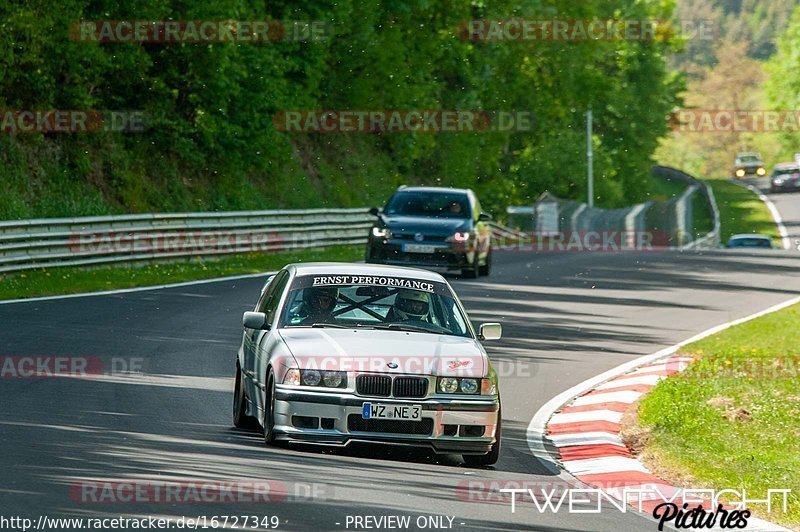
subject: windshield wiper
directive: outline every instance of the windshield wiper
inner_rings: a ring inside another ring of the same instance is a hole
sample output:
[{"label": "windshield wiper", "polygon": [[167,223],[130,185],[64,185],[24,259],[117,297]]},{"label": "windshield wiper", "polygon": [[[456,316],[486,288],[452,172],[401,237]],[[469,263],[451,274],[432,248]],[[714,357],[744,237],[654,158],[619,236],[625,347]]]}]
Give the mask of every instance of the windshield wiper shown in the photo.
[{"label": "windshield wiper", "polygon": [[349,329],[354,328],[353,326],[333,323],[314,323],[309,326],[312,328],[332,328]]},{"label": "windshield wiper", "polygon": [[448,334],[447,332],[441,331],[437,331],[433,330],[423,327],[398,323],[391,323],[387,324],[381,324],[371,325],[371,327],[375,329],[392,330],[410,332],[421,332],[435,334]]}]

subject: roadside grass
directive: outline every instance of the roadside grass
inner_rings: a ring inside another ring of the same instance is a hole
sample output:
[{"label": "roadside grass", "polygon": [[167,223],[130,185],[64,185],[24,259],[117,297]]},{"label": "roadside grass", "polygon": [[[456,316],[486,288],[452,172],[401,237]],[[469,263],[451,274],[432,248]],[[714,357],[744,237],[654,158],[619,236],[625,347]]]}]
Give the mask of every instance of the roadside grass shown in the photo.
[{"label": "roadside grass", "polygon": [[780,240],[776,225],[764,203],[752,192],[746,188],[726,180],[710,179],[706,181],[712,188],[720,211],[721,227],[721,240],[724,245],[733,234],[759,233],[771,236],[775,244],[779,246]]},{"label": "roadside grass", "polygon": [[697,359],[687,370],[660,383],[640,401],[638,426],[647,434],[641,457],[648,466],[664,478],[684,487],[747,490],[749,499],[765,499],[768,489],[793,489],[788,501],[787,513],[783,513],[780,497],[773,497],[773,513],[768,513],[764,504],[750,505],[760,517],[800,530],[800,304],[731,328],[683,348],[681,352]]},{"label": "roadside grass", "polygon": [[175,283],[219,277],[273,271],[293,262],[336,261],[352,262],[363,258],[364,246],[336,246],[327,248],[268,253],[236,254],[216,260],[197,258],[192,261],[134,266],[114,266],[83,269],[64,267],[31,270],[7,276],[0,276],[0,300],[16,299],[59,294],[68,294]]}]

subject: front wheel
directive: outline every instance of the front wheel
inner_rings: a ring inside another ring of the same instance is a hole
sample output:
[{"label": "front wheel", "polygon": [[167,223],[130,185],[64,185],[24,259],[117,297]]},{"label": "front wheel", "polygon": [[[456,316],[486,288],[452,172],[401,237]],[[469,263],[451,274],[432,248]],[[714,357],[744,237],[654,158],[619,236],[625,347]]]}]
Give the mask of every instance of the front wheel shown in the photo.
[{"label": "front wheel", "polygon": [[498,415],[495,436],[495,442],[488,453],[484,455],[461,455],[467,465],[472,466],[487,466],[494,465],[499,459],[501,447],[501,409],[498,409]]},{"label": "front wheel", "polygon": [[479,271],[481,276],[486,276],[490,275],[491,270],[492,256],[492,252],[491,247],[488,252],[485,261],[485,265],[481,266]]},{"label": "front wheel", "polygon": [[267,445],[272,445],[275,443],[274,418],[275,394],[275,385],[273,373],[271,369],[268,375],[265,393],[264,410],[264,415],[262,424],[264,431],[264,440]]},{"label": "front wheel", "polygon": [[256,419],[247,414],[247,404],[248,400],[244,384],[243,375],[238,363],[236,365],[236,371],[234,395],[233,408],[233,423],[235,427],[245,429],[256,427]]},{"label": "front wheel", "polygon": [[474,266],[471,268],[466,268],[462,269],[461,273],[462,277],[470,279],[474,279],[479,277],[480,273],[479,258],[479,254],[476,248],[472,265]]}]

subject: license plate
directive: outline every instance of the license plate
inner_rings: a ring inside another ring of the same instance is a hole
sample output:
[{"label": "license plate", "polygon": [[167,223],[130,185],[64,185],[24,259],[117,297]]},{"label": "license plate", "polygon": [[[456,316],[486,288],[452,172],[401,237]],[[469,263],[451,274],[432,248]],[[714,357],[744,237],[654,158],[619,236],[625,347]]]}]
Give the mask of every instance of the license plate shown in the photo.
[{"label": "license plate", "polygon": [[362,418],[365,419],[405,420],[410,421],[419,421],[422,419],[421,415],[422,409],[422,405],[397,405],[374,403],[363,403]]},{"label": "license plate", "polygon": [[403,244],[403,252],[416,253],[434,253],[438,247],[432,245],[410,244]]}]

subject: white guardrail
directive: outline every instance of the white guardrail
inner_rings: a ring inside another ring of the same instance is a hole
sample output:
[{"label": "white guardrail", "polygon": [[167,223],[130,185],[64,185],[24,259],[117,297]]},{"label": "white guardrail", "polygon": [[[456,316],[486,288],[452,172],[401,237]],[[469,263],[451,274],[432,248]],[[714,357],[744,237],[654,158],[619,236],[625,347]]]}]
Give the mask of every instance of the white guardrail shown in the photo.
[{"label": "white guardrail", "polygon": [[46,267],[98,265],[129,262],[174,260],[205,256],[327,247],[337,245],[364,244],[374,219],[366,207],[342,209],[277,210],[264,211],[149,214],[9,221],[0,221],[0,274]]}]

